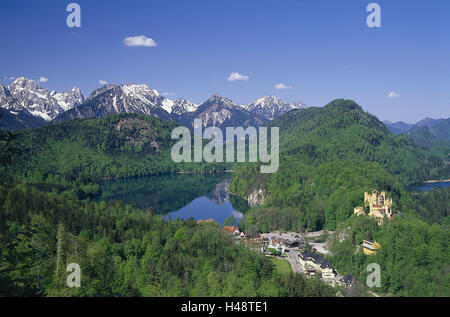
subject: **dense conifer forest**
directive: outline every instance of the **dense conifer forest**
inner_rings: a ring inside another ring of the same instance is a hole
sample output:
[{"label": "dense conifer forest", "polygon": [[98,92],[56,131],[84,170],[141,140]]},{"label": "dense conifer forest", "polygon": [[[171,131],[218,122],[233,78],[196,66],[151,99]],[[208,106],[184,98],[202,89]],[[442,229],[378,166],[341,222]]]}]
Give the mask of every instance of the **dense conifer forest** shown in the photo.
[{"label": "dense conifer forest", "polygon": [[[234,242],[219,225],[183,220],[166,220],[152,208],[140,208],[117,201],[95,202],[91,199],[115,190],[115,186],[101,188],[104,180],[181,172],[210,173],[230,169],[228,164],[174,164],[170,157],[170,150],[174,142],[169,135],[175,124],[154,118],[130,114],[112,116],[101,119],[78,119],[14,133],[0,130],[0,162],[4,170],[0,176],[0,295],[28,296],[334,296],[338,292],[316,279],[307,279],[301,275],[280,273],[270,260]],[[323,108],[311,108],[292,111],[272,121],[269,126],[280,126],[280,168],[275,174],[260,174],[259,163],[230,166],[235,170],[229,189],[232,194],[246,198],[254,191],[262,189],[265,196],[258,207],[241,206],[246,215],[239,225],[241,229],[250,232],[267,232],[276,230],[309,231],[324,229],[335,231],[329,237],[330,253],[327,257],[341,274],[353,274],[363,282],[367,263],[378,262],[383,268],[381,294],[391,296],[449,296],[449,225],[448,208],[449,189],[438,189],[427,192],[408,191],[408,186],[428,179],[449,178],[448,147],[441,145],[430,148],[416,145],[408,135],[394,135],[374,116],[365,112],[351,100],[334,100]],[[384,190],[394,201],[393,209],[398,211],[393,220],[379,226],[373,218],[353,216],[353,207],[363,204],[364,192],[373,189]],[[81,288],[65,288],[66,264],[77,262],[83,267]],[[370,257],[363,254],[360,246],[363,239],[375,239],[382,245],[381,251]],[[214,186],[213,182],[205,181],[203,185],[206,189]]]}]

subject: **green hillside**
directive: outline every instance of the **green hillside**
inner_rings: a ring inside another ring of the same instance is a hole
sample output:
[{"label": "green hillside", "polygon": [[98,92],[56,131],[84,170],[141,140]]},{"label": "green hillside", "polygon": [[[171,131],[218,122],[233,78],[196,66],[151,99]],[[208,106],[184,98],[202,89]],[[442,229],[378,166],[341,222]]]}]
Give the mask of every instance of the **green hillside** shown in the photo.
[{"label": "green hillside", "polygon": [[280,168],[275,174],[260,174],[256,165],[249,164],[234,175],[230,188],[231,192],[246,197],[256,189],[263,189],[267,196],[264,206],[251,210],[246,222],[246,228],[254,230],[269,230],[277,228],[300,230],[305,228],[318,229],[325,227],[332,229],[341,221],[349,217],[352,213],[353,207],[362,203],[363,192],[373,189],[386,190],[394,200],[394,208],[401,209],[408,199],[403,189],[404,185],[420,182],[430,177],[435,178],[441,176],[445,164],[442,159],[413,144],[409,137],[393,135],[376,117],[364,111],[354,102],[350,100],[338,99],[321,108],[311,108],[290,112],[272,121],[269,126],[280,126]]},{"label": "green hillside", "polygon": [[171,131],[177,126],[174,122],[163,121],[153,117],[133,114],[122,114],[100,119],[78,119],[52,124],[41,128],[17,132],[15,141],[17,152],[11,163],[11,172],[21,179],[31,183],[37,183],[58,184],[73,187],[80,192],[81,197],[85,194],[91,196],[98,195],[99,187],[96,183],[103,179],[152,175],[182,171],[214,171],[218,169],[223,169],[223,165],[213,164],[175,164],[170,157],[171,149],[176,140],[171,140]]},{"label": "green hillside", "polygon": [[[335,290],[316,279],[309,280],[299,275],[285,277],[278,273],[270,260],[237,243],[217,224],[197,224],[192,220],[164,221],[162,216],[126,205],[122,202],[92,203],[86,200],[78,200],[68,194],[43,193],[32,186],[17,182],[4,173],[0,173],[0,241],[2,248],[0,255],[0,296],[225,296],[231,297],[256,296],[334,296]],[[78,263],[81,268],[81,288],[67,288],[66,279],[70,272],[65,272],[68,263]]]},{"label": "green hillside", "polygon": [[433,148],[439,146],[443,146],[447,147],[448,152],[450,149],[450,119],[443,120],[432,127],[422,126],[415,126],[411,128],[408,132],[408,134],[411,138],[415,144],[421,146],[425,148]]},{"label": "green hillside", "polygon": [[[384,296],[441,296],[446,297],[450,296],[450,277],[447,273],[449,269],[450,253],[448,242],[450,238],[450,232],[448,228],[436,224],[432,225],[414,217],[396,217],[379,227],[373,218],[353,216],[341,224],[328,241],[329,249],[333,255],[329,258],[334,267],[342,274],[353,274],[362,282],[367,278],[367,266],[371,263],[379,263],[381,270],[381,288],[375,288],[375,292]],[[368,256],[363,254],[361,244],[364,239],[376,240],[381,246],[381,250],[374,255]]]}]

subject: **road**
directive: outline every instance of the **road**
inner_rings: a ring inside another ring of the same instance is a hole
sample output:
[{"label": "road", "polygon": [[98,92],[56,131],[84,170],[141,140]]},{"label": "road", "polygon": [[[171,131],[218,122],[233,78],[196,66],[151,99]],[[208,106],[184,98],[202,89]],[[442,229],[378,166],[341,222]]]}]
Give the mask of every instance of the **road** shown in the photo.
[{"label": "road", "polygon": [[287,253],[287,259],[291,266],[293,271],[296,273],[302,273],[304,272],[298,262],[298,252],[294,250],[290,249],[285,249],[290,251],[285,253]]},{"label": "road", "polygon": [[368,293],[369,293],[375,297],[379,297],[381,296],[377,294],[372,291],[368,291]]},{"label": "road", "polygon": [[309,242],[312,248],[316,249],[317,252],[323,254],[328,254],[329,252],[326,248],[326,243],[317,243]]}]

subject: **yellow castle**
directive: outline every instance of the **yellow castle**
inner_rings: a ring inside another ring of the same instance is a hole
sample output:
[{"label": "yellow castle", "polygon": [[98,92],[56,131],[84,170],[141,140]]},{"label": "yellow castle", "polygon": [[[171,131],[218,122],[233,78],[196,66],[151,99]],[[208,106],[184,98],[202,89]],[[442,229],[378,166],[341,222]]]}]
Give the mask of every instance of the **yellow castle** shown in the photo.
[{"label": "yellow castle", "polygon": [[[370,210],[368,215],[377,219],[379,225],[382,225],[385,215],[389,219],[391,219],[393,215],[392,208],[392,198],[388,199],[386,197],[386,193],[383,191],[380,193],[374,189],[370,194],[368,192],[364,192],[364,205],[369,206]],[[354,214],[361,215],[365,215],[363,207],[354,207]]]}]

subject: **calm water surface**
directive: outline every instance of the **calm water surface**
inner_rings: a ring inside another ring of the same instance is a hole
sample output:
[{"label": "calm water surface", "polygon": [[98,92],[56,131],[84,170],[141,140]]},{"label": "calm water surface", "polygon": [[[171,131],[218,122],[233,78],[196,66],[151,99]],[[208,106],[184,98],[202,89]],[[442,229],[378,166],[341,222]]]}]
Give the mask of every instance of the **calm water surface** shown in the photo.
[{"label": "calm water surface", "polygon": [[133,204],[137,207],[143,209],[151,208],[157,213],[165,215],[165,219],[172,218],[170,219],[178,218],[187,219],[192,217],[196,220],[203,219],[214,219],[219,223],[223,225],[225,219],[232,215],[235,219],[236,223],[243,217],[248,208],[247,202],[240,198],[229,195],[228,191],[231,175],[230,173],[220,173],[216,174],[184,174],[156,176],[109,181],[102,184],[102,195],[98,200],[108,201],[111,200],[121,200],[127,203]]},{"label": "calm water surface", "polygon": [[[184,174],[156,176],[109,181],[102,184],[102,196],[98,199],[103,201],[118,200],[133,204],[137,207],[143,209],[151,208],[157,213],[165,215],[166,220],[178,218],[187,219],[192,217],[196,220],[213,218],[219,223],[223,225],[225,219],[230,216],[234,216],[236,224],[243,217],[248,208],[247,201],[235,196],[230,196],[228,191],[231,175],[230,173],[219,173],[217,174]],[[408,190],[417,191],[426,191],[436,188],[450,187],[450,182],[440,182],[438,183],[424,183],[411,186]]]},{"label": "calm water surface", "polygon": [[435,188],[439,188],[450,187],[450,182],[438,182],[434,183],[423,183],[415,185],[410,187],[409,190],[414,191],[427,191],[431,190]]}]

